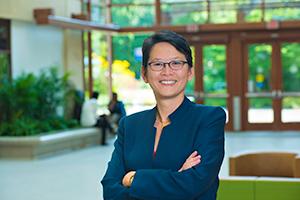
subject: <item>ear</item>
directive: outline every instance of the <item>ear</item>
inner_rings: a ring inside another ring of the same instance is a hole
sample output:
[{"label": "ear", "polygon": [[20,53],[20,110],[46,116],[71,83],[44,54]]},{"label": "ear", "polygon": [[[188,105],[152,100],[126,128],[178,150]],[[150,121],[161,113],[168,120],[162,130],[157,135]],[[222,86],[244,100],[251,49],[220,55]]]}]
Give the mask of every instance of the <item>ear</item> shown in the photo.
[{"label": "ear", "polygon": [[193,67],[189,67],[188,72],[188,80],[190,81],[194,76],[194,68]]},{"label": "ear", "polygon": [[148,83],[147,74],[147,69],[143,66],[142,65],[141,71],[141,75],[145,83]]}]

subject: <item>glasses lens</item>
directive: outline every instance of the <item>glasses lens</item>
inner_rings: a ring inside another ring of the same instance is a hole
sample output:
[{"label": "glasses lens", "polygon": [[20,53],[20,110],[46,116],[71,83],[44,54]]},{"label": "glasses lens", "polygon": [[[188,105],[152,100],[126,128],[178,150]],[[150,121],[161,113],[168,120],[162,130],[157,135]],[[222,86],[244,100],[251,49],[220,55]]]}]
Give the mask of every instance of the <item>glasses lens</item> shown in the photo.
[{"label": "glasses lens", "polygon": [[184,63],[185,62],[179,61],[171,61],[170,64],[171,68],[176,70],[181,69]]},{"label": "glasses lens", "polygon": [[150,68],[154,71],[158,71],[162,69],[163,67],[163,63],[161,62],[154,62],[149,64]]}]

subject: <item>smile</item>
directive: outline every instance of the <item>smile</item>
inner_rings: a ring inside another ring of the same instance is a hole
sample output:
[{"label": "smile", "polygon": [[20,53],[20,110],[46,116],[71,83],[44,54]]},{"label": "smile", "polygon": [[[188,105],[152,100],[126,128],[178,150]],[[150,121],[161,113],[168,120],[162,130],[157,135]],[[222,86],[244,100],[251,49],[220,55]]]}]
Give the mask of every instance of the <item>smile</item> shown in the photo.
[{"label": "smile", "polygon": [[163,81],[158,81],[162,84],[167,85],[171,85],[176,83],[178,81],[174,80],[161,80]]}]

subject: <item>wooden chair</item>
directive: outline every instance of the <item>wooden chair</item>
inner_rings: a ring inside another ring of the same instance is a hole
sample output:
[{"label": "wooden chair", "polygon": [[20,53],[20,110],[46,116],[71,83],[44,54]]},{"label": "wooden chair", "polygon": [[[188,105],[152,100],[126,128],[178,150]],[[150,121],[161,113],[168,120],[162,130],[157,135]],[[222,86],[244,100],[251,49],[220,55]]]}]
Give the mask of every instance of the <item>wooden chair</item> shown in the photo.
[{"label": "wooden chair", "polygon": [[295,156],[294,165],[294,177],[300,178],[300,156],[299,154],[296,158]]},{"label": "wooden chair", "polygon": [[282,177],[293,177],[300,176],[300,157],[296,159],[297,155],[296,153],[280,152],[259,152],[255,153],[250,153],[242,154],[229,158],[229,162],[230,174],[232,176],[261,176]]}]

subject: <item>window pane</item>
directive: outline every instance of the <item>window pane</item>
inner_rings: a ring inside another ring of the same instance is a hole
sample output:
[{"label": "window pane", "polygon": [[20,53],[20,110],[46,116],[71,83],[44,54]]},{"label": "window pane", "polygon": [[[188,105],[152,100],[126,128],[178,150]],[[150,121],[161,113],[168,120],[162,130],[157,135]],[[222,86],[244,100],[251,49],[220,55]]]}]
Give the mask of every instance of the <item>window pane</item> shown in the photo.
[{"label": "window pane", "polygon": [[154,23],[154,6],[141,6],[135,5],[137,6],[117,7],[112,7],[112,21],[113,23],[123,27],[126,26],[152,26]]},{"label": "window pane", "polygon": [[274,120],[274,112],[272,106],[272,99],[268,98],[250,98],[249,100],[248,119],[249,123],[272,123]]},{"label": "window pane", "polygon": [[248,88],[248,92],[266,92],[271,90],[271,78],[270,74],[271,68],[271,53],[272,49],[270,45],[260,44],[254,44],[249,46],[248,51],[249,49],[249,55],[248,59],[249,67]]},{"label": "window pane", "polygon": [[220,106],[225,108],[227,107],[226,103],[226,99],[224,98],[206,98],[204,99],[204,103],[205,105],[216,106]]},{"label": "window pane", "polygon": [[204,92],[206,93],[225,94],[227,93],[226,72],[226,49],[225,45],[206,45],[203,50],[204,54],[204,61],[203,59],[204,75],[203,79],[204,81]]},{"label": "window pane", "polygon": [[207,3],[205,2],[190,2],[192,3],[178,4],[174,3],[170,4],[162,4],[161,7],[162,15],[161,13],[161,18],[162,24],[171,25],[176,25],[197,24],[202,24],[206,22],[207,20]]},{"label": "window pane", "polygon": [[281,121],[285,123],[292,122],[300,122],[300,97],[285,97],[287,98],[283,98],[282,105],[281,117]]},{"label": "window pane", "polygon": [[[188,81],[187,85],[185,89],[185,94],[187,95],[191,95],[192,97],[194,93],[195,77],[194,75],[192,79],[193,80]],[[192,53],[193,63],[195,63],[195,49],[192,45],[191,47]],[[195,70],[195,67],[193,67],[192,70]]]},{"label": "window pane", "polygon": [[298,43],[285,43],[287,44],[283,44],[281,49],[282,59],[283,80],[283,91],[288,92],[293,92],[291,91],[300,92],[300,56],[299,58],[300,52],[300,44]]},{"label": "window pane", "polygon": [[141,3],[154,3],[155,0],[112,0],[112,4],[119,4],[134,3],[138,3],[136,4]]},{"label": "window pane", "polygon": [[[210,11],[211,9],[210,18],[210,22],[213,23],[234,23],[238,20],[236,20],[237,14],[237,10],[240,8],[239,3],[238,3],[234,1],[211,1],[210,4]],[[245,3],[247,2],[242,2]]]},{"label": "window pane", "polygon": [[8,77],[9,75],[9,56],[5,53],[0,53],[0,80],[2,80],[2,78],[6,76]]},{"label": "window pane", "polygon": [[271,9],[267,9],[265,13],[265,19],[266,21],[275,20],[292,20],[299,19],[300,17],[300,8],[286,8],[285,6],[281,8]]}]

